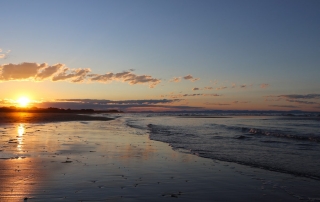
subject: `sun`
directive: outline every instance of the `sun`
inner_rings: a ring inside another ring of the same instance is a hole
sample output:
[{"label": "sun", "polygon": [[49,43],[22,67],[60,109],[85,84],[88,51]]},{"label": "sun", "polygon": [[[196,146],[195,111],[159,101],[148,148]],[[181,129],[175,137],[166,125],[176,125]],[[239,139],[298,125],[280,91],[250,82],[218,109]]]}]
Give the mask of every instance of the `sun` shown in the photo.
[{"label": "sun", "polygon": [[20,97],[17,101],[17,102],[21,107],[25,107],[30,103],[30,99],[26,97]]}]

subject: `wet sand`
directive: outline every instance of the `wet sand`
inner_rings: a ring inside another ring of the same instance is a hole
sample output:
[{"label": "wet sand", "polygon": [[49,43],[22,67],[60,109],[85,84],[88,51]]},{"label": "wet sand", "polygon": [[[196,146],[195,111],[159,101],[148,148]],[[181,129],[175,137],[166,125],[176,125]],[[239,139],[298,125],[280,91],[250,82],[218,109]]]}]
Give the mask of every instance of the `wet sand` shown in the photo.
[{"label": "wet sand", "polygon": [[0,124],[11,123],[36,123],[53,122],[74,121],[92,121],[96,120],[105,121],[112,120],[111,118],[95,116],[90,116],[90,114],[83,114],[83,115],[71,113],[39,113],[17,112],[1,112],[0,115]]},{"label": "wet sand", "polygon": [[42,123],[9,123],[0,125],[0,201],[302,201],[320,201],[320,193],[318,193],[319,181],[230,163],[201,158],[187,153],[183,150],[175,151],[167,144],[151,140],[142,131],[125,126],[120,119],[106,121],[85,121]]}]

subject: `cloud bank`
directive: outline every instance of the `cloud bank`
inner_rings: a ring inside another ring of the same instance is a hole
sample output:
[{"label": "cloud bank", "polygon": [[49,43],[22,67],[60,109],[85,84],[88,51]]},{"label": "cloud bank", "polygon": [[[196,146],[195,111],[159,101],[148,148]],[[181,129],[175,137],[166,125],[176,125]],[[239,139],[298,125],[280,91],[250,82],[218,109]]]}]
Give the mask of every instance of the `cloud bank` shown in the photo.
[{"label": "cloud bank", "polygon": [[119,81],[127,83],[131,85],[140,84],[148,84],[150,88],[153,88],[162,81],[153,77],[149,75],[137,75],[132,73],[133,69],[126,71],[118,73],[112,73],[112,72],[100,75],[101,74],[90,74],[92,69],[88,68],[83,68],[71,69],[60,63],[50,66],[46,63],[41,64],[24,62],[20,64],[5,64],[0,66],[0,81],[40,81],[49,80],[54,82],[59,81],[68,81],[74,83],[89,81],[94,82],[109,83],[113,81]]},{"label": "cloud bank", "polygon": [[188,97],[197,97],[201,96],[212,97],[218,97],[223,95],[219,94],[210,94],[196,93],[198,94],[194,93],[196,94],[176,94],[162,95],[159,97],[168,97],[174,99]]},{"label": "cloud bank", "polygon": [[[306,105],[319,105],[320,103],[317,101],[320,100],[320,94],[288,94],[286,95],[274,95],[264,96],[266,97],[265,101],[285,101],[285,102],[301,104]],[[271,106],[278,107],[282,106],[283,108],[283,105],[268,105]],[[293,105],[286,105],[289,106],[295,106]]]},{"label": "cloud bank", "polygon": [[180,99],[161,99],[139,100],[115,100],[93,99],[56,99],[56,100],[48,102],[37,103],[37,107],[44,108],[52,107],[61,108],[68,109],[66,108],[75,109],[97,109],[101,110],[116,109],[124,111],[144,111],[149,110],[153,111],[164,110],[193,110],[202,108],[200,107],[195,107],[179,105],[176,104],[182,100]]}]

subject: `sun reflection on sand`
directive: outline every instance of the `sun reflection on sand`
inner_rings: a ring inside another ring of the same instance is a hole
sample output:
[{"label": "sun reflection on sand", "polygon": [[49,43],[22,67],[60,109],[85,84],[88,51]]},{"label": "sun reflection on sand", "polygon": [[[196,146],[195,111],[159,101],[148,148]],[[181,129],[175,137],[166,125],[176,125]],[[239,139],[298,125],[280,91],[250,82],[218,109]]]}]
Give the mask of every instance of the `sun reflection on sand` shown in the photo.
[{"label": "sun reflection on sand", "polygon": [[18,143],[17,148],[18,152],[21,152],[22,151],[23,141],[23,136],[25,132],[25,128],[24,124],[20,124],[18,127],[18,132],[17,141]]},{"label": "sun reflection on sand", "polygon": [[[29,193],[33,191],[34,187],[32,182],[36,179],[35,175],[37,171],[36,172],[35,168],[40,166],[29,158],[18,156],[17,157],[8,159],[0,160],[0,181],[1,179],[0,188],[0,201],[4,200],[5,201],[13,201],[22,200],[27,197]],[[16,149],[18,153],[22,153],[23,141],[23,137],[25,133],[25,124],[19,124],[17,128],[12,131],[16,138],[16,142],[17,144]],[[11,152],[16,153],[13,146]],[[7,147],[8,149],[11,147]]]}]

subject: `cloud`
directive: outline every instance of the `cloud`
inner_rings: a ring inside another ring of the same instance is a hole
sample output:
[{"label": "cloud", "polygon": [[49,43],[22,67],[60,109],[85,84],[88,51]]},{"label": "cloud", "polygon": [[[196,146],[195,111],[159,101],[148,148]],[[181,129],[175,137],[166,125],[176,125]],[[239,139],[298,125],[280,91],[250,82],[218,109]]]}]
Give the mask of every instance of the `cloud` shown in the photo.
[{"label": "cloud", "polygon": [[192,75],[188,75],[183,77],[184,79],[189,80],[193,79],[193,76]]},{"label": "cloud", "polygon": [[211,90],[214,88],[212,87],[207,87],[201,88],[195,87],[191,90],[195,91],[200,90]]},{"label": "cloud", "polygon": [[202,96],[204,94],[185,94],[181,95],[184,97],[188,97],[193,96],[191,97],[198,96]]},{"label": "cloud", "polygon": [[290,102],[302,104],[319,104],[316,102],[309,101],[297,100],[292,100],[288,99],[285,101]]},{"label": "cloud", "polygon": [[53,81],[70,80],[71,78],[71,81],[77,83],[77,82],[81,82],[85,80],[87,75],[91,70],[89,68],[81,69],[74,69],[70,70],[69,68],[64,68],[63,70],[52,78],[52,82]]},{"label": "cloud", "polygon": [[221,90],[229,88],[227,86],[224,86],[216,88],[216,90]]},{"label": "cloud", "polygon": [[223,96],[220,94],[201,94],[204,96],[212,96],[216,97],[219,96]]},{"label": "cloud", "polygon": [[92,77],[91,80],[92,81],[97,81],[101,82],[106,83],[113,81],[114,74],[112,73],[107,73],[103,75],[94,74],[90,75],[87,76]]},{"label": "cloud", "polygon": [[7,64],[0,66],[0,81],[18,81],[25,80],[42,81],[53,76],[52,81],[66,80],[70,79],[72,82],[76,82],[83,81],[88,73],[92,70],[88,69],[79,69],[71,70],[63,64],[56,64],[52,66],[48,66],[48,64],[44,63],[40,64],[36,63],[29,63],[25,62],[20,64]]},{"label": "cloud", "polygon": [[[248,84],[237,85],[234,83],[232,83],[230,88],[234,89],[238,88],[243,89],[245,89],[249,87],[253,87],[253,84],[247,85]],[[227,88],[226,86],[222,86],[224,87],[217,88],[217,90],[221,90]]]},{"label": "cloud", "polygon": [[89,81],[94,81],[98,82],[107,83],[114,81],[120,81],[128,83],[131,85],[140,84],[149,84],[149,88],[153,88],[162,81],[153,77],[149,75],[137,75],[131,72],[134,70],[132,69],[118,73],[94,74],[89,74],[92,70],[89,68],[83,68],[71,69],[67,67],[63,64],[57,64],[50,66],[45,63],[40,64],[36,63],[29,63],[25,62],[20,64],[5,64],[0,66],[0,81],[24,81],[22,80],[37,81],[49,80],[54,81],[68,81],[76,83],[80,82]]},{"label": "cloud", "polygon": [[287,95],[274,95],[264,96],[266,97],[265,101],[280,101],[285,100],[283,101],[294,103],[311,105],[318,104],[320,103],[313,101],[306,101],[309,100],[319,100],[320,98],[320,94],[289,94]]},{"label": "cloud", "polygon": [[217,80],[212,81],[212,80],[209,82],[214,84],[212,85],[216,85],[218,82]]},{"label": "cloud", "polygon": [[176,82],[176,83],[181,81],[181,77],[176,77],[172,78],[169,82]]},{"label": "cloud", "polygon": [[234,104],[242,103],[240,104],[246,104],[251,102],[245,101],[240,101],[242,102],[236,101],[231,102]]},{"label": "cloud", "polygon": [[115,100],[93,99],[57,99],[53,101],[38,103],[37,107],[45,108],[52,107],[61,108],[68,109],[66,108],[75,109],[100,109],[98,110],[116,109],[126,111],[139,111],[152,110],[157,108],[163,110],[183,110],[198,109],[202,107],[179,106],[171,105],[182,101],[179,99],[160,99],[138,100]]},{"label": "cloud", "polygon": [[43,80],[50,77],[56,73],[63,68],[64,68],[65,65],[63,64],[56,64],[52,66],[48,66],[44,68],[39,72],[38,73],[35,77],[36,80]]},{"label": "cloud", "polygon": [[7,58],[5,57],[9,54],[7,53],[10,53],[10,50],[4,53],[2,53],[3,51],[4,50],[0,49],[0,59]]},{"label": "cloud", "polygon": [[148,104],[148,105],[153,104],[165,104],[182,101],[179,99],[175,99],[171,100],[165,99],[158,99],[140,100],[122,100],[118,101],[101,99],[57,99],[54,101],[61,102],[66,102],[81,103],[85,103],[103,105],[111,105],[118,104],[122,105],[133,104],[139,105]]},{"label": "cloud", "polygon": [[221,103],[217,102],[219,103],[214,102],[214,103],[207,102],[204,104],[209,105],[216,105],[223,106],[236,104],[240,103],[245,104],[250,102],[243,102],[235,101],[231,103],[224,102],[226,103]]},{"label": "cloud", "polygon": [[124,71],[124,72],[113,74],[115,73],[108,73],[101,75],[96,74],[90,75],[88,76],[93,77],[89,80],[94,81],[96,81],[104,83],[106,83],[114,81],[119,81],[126,82],[132,85],[137,84],[142,84],[146,83],[150,85],[148,86],[151,88],[153,88],[161,82],[161,80],[159,79],[153,78],[152,76],[148,75],[136,75],[129,71]]},{"label": "cloud", "polygon": [[33,79],[37,74],[39,70],[46,67],[48,65],[45,63],[40,64],[34,63],[28,63],[24,62],[26,63],[16,64],[9,64],[1,65],[0,68],[0,80],[4,81],[17,80],[24,80]]},{"label": "cloud", "polygon": [[221,94],[204,94],[200,93],[196,94],[197,93],[193,94],[176,94],[162,95],[159,97],[168,97],[176,99],[176,98],[191,97],[206,96],[211,96],[215,97],[222,96]]},{"label": "cloud", "polygon": [[298,106],[292,105],[268,105],[271,107],[275,107],[288,108],[300,108]]},{"label": "cloud", "polygon": [[222,96],[218,94],[184,94],[181,96],[186,97],[202,96]]},{"label": "cloud", "polygon": [[198,80],[199,80],[199,78],[195,78],[191,75],[190,74],[188,75],[183,77],[183,79],[188,80],[194,82]]},{"label": "cloud", "polygon": [[287,95],[279,95],[278,97],[286,98],[291,99],[320,99],[320,94],[289,94]]},{"label": "cloud", "polygon": [[260,88],[262,88],[263,89],[268,87],[269,85],[270,84],[262,83],[264,84],[260,84]]},{"label": "cloud", "polygon": [[276,96],[265,96],[265,101],[281,101],[282,99],[280,97]]},{"label": "cloud", "polygon": [[232,104],[224,103],[212,103],[206,102],[205,105],[214,105],[223,106],[230,105]]},{"label": "cloud", "polygon": [[10,99],[0,99],[0,103],[1,105],[5,105],[14,103],[14,100]]}]

